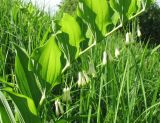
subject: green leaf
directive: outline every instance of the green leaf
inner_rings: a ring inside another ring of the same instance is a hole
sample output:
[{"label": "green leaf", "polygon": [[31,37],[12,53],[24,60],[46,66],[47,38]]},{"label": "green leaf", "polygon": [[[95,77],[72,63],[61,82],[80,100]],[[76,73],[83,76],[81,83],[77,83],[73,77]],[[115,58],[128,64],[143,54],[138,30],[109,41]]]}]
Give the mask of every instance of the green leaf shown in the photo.
[{"label": "green leaf", "polygon": [[33,68],[37,75],[38,75],[40,83],[41,83],[42,88],[47,90],[52,88],[56,84],[57,79],[61,72],[61,52],[59,48],[56,43],[55,36],[56,35],[52,35],[49,40],[48,40],[46,44],[43,45],[43,46],[36,49],[34,51],[31,56],[31,57],[34,61]]},{"label": "green leaf", "polygon": [[38,106],[41,96],[40,88],[39,88],[37,83],[33,72],[28,70],[28,66],[29,58],[28,54],[23,49],[18,46],[19,45],[14,44],[16,51],[17,55],[16,53],[15,64],[15,71],[17,79],[18,86],[22,94],[29,97],[33,99],[36,105],[37,106]]},{"label": "green leaf", "polygon": [[80,42],[84,40],[81,30],[81,29],[78,23],[75,18],[70,15],[66,13],[64,13],[62,18],[60,22],[59,21],[59,26],[61,26],[61,32],[62,30],[63,34],[58,35],[62,37],[59,37],[60,44],[61,42],[65,48],[66,51],[65,51],[67,55],[67,50],[69,50],[69,53],[71,57],[69,58],[77,58],[78,55],[80,51]]},{"label": "green leaf", "polygon": [[56,123],[67,123],[69,121],[62,119],[55,122]]},{"label": "green leaf", "polygon": [[127,15],[128,19],[130,17],[135,13],[136,13],[138,8],[137,7],[137,0],[131,0],[131,3],[128,10]]},{"label": "green leaf", "polygon": [[40,123],[40,118],[38,116],[36,107],[32,99],[24,95],[13,92],[12,90],[8,88],[4,88],[3,90],[7,92],[12,99],[19,111],[21,115],[25,122],[26,123],[33,123],[31,122],[36,123]]},{"label": "green leaf", "polygon": [[8,82],[1,77],[0,78],[0,83],[11,87],[14,87],[14,84],[10,82]]},{"label": "green leaf", "polygon": [[6,98],[2,92],[0,90],[0,123],[15,123],[16,122],[13,114],[11,108],[8,103]]},{"label": "green leaf", "polygon": [[141,11],[142,7],[142,0],[137,0],[137,2],[138,12]]},{"label": "green leaf", "polygon": [[132,0],[126,0],[124,3],[124,0],[110,0],[110,4],[113,9],[118,13],[119,13],[119,15],[121,19],[122,22],[124,22],[128,19],[127,15],[131,4],[132,2]]},{"label": "green leaf", "polygon": [[2,51],[2,47],[0,47],[0,75],[2,75],[2,71],[4,70],[4,56]]},{"label": "green leaf", "polygon": [[119,21],[119,14],[116,12],[115,12],[112,17],[112,23],[116,26]]},{"label": "green leaf", "polygon": [[11,122],[5,109],[1,102],[0,103],[0,123],[10,123]]},{"label": "green leaf", "polygon": [[106,33],[110,31],[111,30],[107,28],[111,23],[112,25],[112,17],[114,13],[109,4],[106,0],[80,0],[78,8],[77,13],[80,18],[82,18],[83,22],[87,24],[88,26],[88,30],[93,33],[92,34],[89,38],[91,38],[92,35],[97,41],[101,41],[105,35]]}]

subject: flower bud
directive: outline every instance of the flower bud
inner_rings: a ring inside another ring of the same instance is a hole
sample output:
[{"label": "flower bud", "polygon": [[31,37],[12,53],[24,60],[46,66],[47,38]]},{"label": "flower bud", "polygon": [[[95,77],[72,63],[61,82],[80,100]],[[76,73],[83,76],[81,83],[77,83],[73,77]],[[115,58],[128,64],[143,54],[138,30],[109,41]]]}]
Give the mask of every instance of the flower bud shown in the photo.
[{"label": "flower bud", "polygon": [[107,61],[107,54],[105,50],[103,53],[102,65],[106,65]]},{"label": "flower bud", "polygon": [[130,33],[128,31],[126,34],[126,44],[127,46],[130,42]]},{"label": "flower bud", "polygon": [[82,80],[82,72],[79,72],[78,75],[78,82],[77,82],[79,87],[83,84],[81,83],[85,80]]},{"label": "flower bud", "polygon": [[118,48],[116,48],[115,51],[115,57],[118,58],[120,54],[120,52]]},{"label": "flower bud", "polygon": [[67,88],[65,88],[63,89],[63,93],[62,100],[65,102],[71,102],[70,89],[68,86]]},{"label": "flower bud", "polygon": [[141,32],[139,26],[137,29],[137,36],[140,37],[141,37]]}]

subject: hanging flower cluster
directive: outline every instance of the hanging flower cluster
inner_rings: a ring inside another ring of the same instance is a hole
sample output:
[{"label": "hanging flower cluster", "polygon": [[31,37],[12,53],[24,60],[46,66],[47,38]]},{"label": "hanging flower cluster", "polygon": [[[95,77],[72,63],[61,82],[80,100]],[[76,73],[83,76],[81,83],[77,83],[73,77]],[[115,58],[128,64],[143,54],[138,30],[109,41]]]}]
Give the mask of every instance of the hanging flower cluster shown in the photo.
[{"label": "hanging flower cluster", "polygon": [[88,83],[89,83],[90,80],[86,72],[84,71],[80,72],[78,74],[78,80],[77,84],[78,82],[78,87],[82,87],[86,85]]},{"label": "hanging flower cluster", "polygon": [[64,113],[64,111],[60,101],[57,99],[55,102],[55,110],[56,116],[60,116],[59,115]]},{"label": "hanging flower cluster", "polygon": [[68,87],[63,89],[63,93],[62,100],[65,102],[71,102],[71,101],[70,88]]}]

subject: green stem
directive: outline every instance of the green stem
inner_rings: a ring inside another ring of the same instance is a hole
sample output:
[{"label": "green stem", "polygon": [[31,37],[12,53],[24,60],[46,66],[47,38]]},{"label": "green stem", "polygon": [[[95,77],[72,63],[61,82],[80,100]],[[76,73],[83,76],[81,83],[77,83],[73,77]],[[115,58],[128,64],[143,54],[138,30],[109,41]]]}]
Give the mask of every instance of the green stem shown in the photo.
[{"label": "green stem", "polygon": [[100,123],[100,118],[101,106],[100,107],[102,95],[103,81],[103,75],[104,77],[103,73],[101,79],[100,83],[99,96],[98,106],[97,113],[97,123]]},{"label": "green stem", "polygon": [[141,11],[134,15],[129,18],[129,20],[131,20],[136,17],[143,13],[145,11],[145,7],[143,7],[143,9]]},{"label": "green stem", "polygon": [[136,123],[142,115],[147,114],[147,111],[148,113],[151,109],[155,108],[155,107],[160,105],[160,102],[157,103],[148,108],[143,112],[142,112],[140,116],[139,114],[139,117],[133,122]]},{"label": "green stem", "polygon": [[96,41],[95,40],[93,44],[92,44],[84,50],[83,51],[79,53],[79,57],[80,56],[83,54],[96,45]]},{"label": "green stem", "polygon": [[123,26],[122,22],[121,24],[108,33],[104,36],[106,37],[116,31]]},{"label": "green stem", "polygon": [[128,62],[128,58],[127,60],[127,64],[126,62],[125,70],[123,76],[122,82],[120,87],[120,91],[119,92],[117,105],[115,113],[114,123],[116,123],[118,110],[119,108],[120,100],[122,93],[125,82],[125,78],[127,70],[129,60]]}]

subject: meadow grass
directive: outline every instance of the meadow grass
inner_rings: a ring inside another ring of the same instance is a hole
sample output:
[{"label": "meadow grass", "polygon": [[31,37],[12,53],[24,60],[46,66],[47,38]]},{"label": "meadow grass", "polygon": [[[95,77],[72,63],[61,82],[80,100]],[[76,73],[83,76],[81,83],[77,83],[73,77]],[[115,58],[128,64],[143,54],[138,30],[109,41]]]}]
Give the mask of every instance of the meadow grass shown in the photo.
[{"label": "meadow grass", "polygon": [[[52,17],[48,15],[44,12],[37,9],[30,3],[26,4],[19,0],[11,0],[13,1],[5,0],[0,0],[0,27],[0,43],[1,65],[0,74],[11,73],[13,67],[15,52],[12,44],[15,43],[19,45],[25,49],[29,54],[37,47],[43,45],[50,35],[51,35],[52,31],[52,27],[51,25],[52,21]],[[7,71],[4,70],[6,69]]]},{"label": "meadow grass", "polygon": [[[66,119],[68,122],[83,123],[140,123],[144,122],[149,123],[156,123],[160,122],[160,82],[160,55],[159,46],[148,47],[148,44],[141,43],[141,39],[134,36],[133,42],[127,45],[125,43],[125,33],[117,32],[107,38],[77,59],[73,63],[70,67],[62,76],[61,83],[55,87],[54,86],[53,92],[46,96],[48,100],[42,114],[44,118],[43,121],[45,122],[50,120],[55,121],[61,119]],[[52,21],[55,19],[35,8],[30,4],[25,5],[18,1],[0,0],[0,72],[0,76],[3,80],[16,83],[15,76],[14,65],[15,51],[13,47],[13,42],[24,48],[29,54],[37,47],[42,45],[54,31],[52,29]],[[64,87],[70,87],[72,101],[67,103],[62,103],[65,113],[57,117],[55,113],[54,101],[58,98],[62,99],[62,92]],[[78,71],[86,71],[90,80],[84,87],[78,87],[77,80],[78,82]],[[104,50],[107,54],[107,64],[102,65],[103,54]],[[88,74],[89,64],[94,65],[96,71],[90,71],[93,73]],[[115,49],[119,49],[119,55],[115,57]],[[136,34],[135,30],[133,30],[132,34]]]},{"label": "meadow grass", "polygon": [[[96,77],[92,77],[89,85],[79,90],[80,96],[76,98],[78,102],[80,98],[79,110],[80,115],[86,115],[86,120],[84,117],[81,122],[116,122],[120,123],[141,122],[159,122],[159,118],[158,114],[159,110],[159,87],[160,77],[159,78],[160,69],[159,71],[160,66],[159,62],[160,58],[160,53],[154,50],[158,48],[153,49],[148,47],[147,45],[137,41],[136,42],[126,46],[125,41],[125,36],[122,36],[122,34],[116,34],[109,37],[86,54],[81,57],[81,62],[75,65],[80,64],[79,70],[83,69],[87,71],[89,62],[93,62],[96,69]],[[102,62],[102,55],[105,49],[107,53],[107,64],[103,66],[99,66]],[[115,56],[115,50],[117,47],[120,51],[120,54],[117,59]],[[75,69],[73,65],[73,70],[70,76],[74,75]],[[76,93],[72,95],[77,95]]]}]

